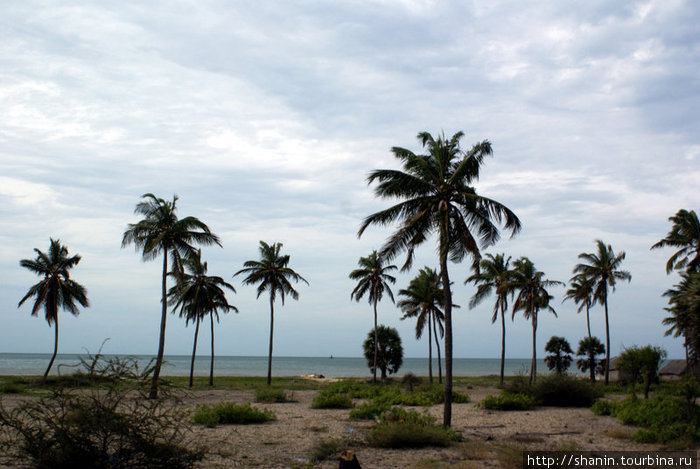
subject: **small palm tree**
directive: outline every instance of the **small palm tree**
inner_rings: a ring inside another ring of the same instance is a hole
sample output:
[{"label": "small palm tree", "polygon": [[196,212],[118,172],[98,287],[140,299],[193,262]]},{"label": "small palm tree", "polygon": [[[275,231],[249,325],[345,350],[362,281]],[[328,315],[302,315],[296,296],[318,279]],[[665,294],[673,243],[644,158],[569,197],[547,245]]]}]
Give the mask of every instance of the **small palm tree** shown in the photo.
[{"label": "small palm tree", "polygon": [[506,343],[505,312],[508,307],[508,295],[512,296],[512,289],[508,281],[512,273],[509,269],[510,256],[506,259],[504,254],[498,254],[495,256],[491,254],[487,254],[485,259],[482,259],[480,263],[480,269],[466,280],[465,283],[472,282],[479,287],[470,301],[469,307],[473,308],[480,303],[494,291],[496,298],[492,318],[492,323],[495,323],[498,318],[500,311],[502,332],[501,349],[500,378],[500,385],[504,385],[505,341]]},{"label": "small palm tree", "polygon": [[381,257],[375,249],[369,256],[360,258],[358,262],[359,268],[354,270],[349,274],[349,278],[358,282],[351,295],[351,299],[358,301],[367,293],[369,303],[373,305],[374,310],[375,350],[374,352],[375,360],[373,368],[373,382],[376,383],[377,359],[378,352],[377,323],[377,304],[382,298],[385,291],[393,303],[394,301],[393,294],[388,283],[395,284],[396,278],[386,273],[397,269],[395,265],[386,265],[386,260]]},{"label": "small palm tree", "polygon": [[[441,309],[443,298],[441,280],[436,271],[425,266],[415,278],[410,281],[408,288],[399,291],[399,296],[405,297],[396,304],[405,314],[399,319],[416,318],[416,339],[420,339],[427,325],[428,333],[429,382],[433,384],[432,357],[433,327],[435,322],[440,323],[444,320],[444,315]],[[438,343],[436,329],[435,334]]]},{"label": "small palm tree", "polygon": [[631,281],[631,274],[625,270],[620,270],[620,266],[625,258],[625,253],[621,252],[616,255],[610,245],[606,245],[602,240],[596,240],[597,252],[593,253],[581,253],[578,257],[584,261],[574,267],[574,274],[580,274],[582,278],[593,281],[594,300],[604,305],[605,315],[606,343],[605,382],[606,386],[609,382],[610,346],[609,322],[608,307],[608,287],[614,292],[616,283],[619,280]]},{"label": "small palm tree", "polygon": [[376,347],[379,351],[379,358],[377,364],[381,372],[381,377],[382,381],[386,380],[388,374],[394,374],[398,371],[402,364],[403,358],[403,350],[399,333],[396,329],[383,325],[379,325],[377,330],[378,346],[375,347],[375,337],[373,330],[369,332],[366,339],[363,343],[363,351],[369,367],[374,368],[373,354]]},{"label": "small palm tree", "polygon": [[382,256],[392,259],[401,252],[406,251],[407,255],[402,271],[409,270],[413,261],[415,249],[429,239],[431,234],[436,234],[440,272],[443,287],[445,323],[445,375],[443,425],[447,427],[451,425],[452,407],[452,369],[453,347],[452,314],[452,293],[448,270],[448,260],[459,264],[468,254],[472,256],[475,266],[480,260],[480,248],[494,244],[500,236],[496,223],[504,222],[506,228],[514,235],[521,229],[520,221],[512,211],[497,201],[478,195],[473,185],[478,180],[484,159],[493,153],[489,141],[482,141],[465,152],[459,145],[464,133],[459,131],[448,140],[444,135],[434,138],[429,132],[422,132],[417,135],[420,143],[428,152],[424,155],[417,155],[411,151],[400,147],[391,148],[394,156],[402,162],[403,170],[383,169],[371,171],[368,183],[377,182],[375,194],[381,198],[400,199],[399,203],[366,217],[358,233],[358,237],[371,225],[385,225],[395,222],[401,223],[396,232],[389,237],[381,251]]},{"label": "small palm tree", "polygon": [[661,240],[651,246],[651,249],[666,247],[680,248],[668,259],[666,266],[666,272],[669,273],[673,270],[680,270],[685,269],[689,271],[700,271],[700,222],[696,213],[693,209],[689,211],[682,209],[669,219],[673,224],[670,232]]},{"label": "small palm tree", "polygon": [[571,355],[573,352],[569,343],[564,337],[552,336],[545,346],[545,351],[551,354],[545,357],[545,362],[548,368],[560,375],[565,373],[568,369],[571,363],[572,359]]},{"label": "small palm tree", "polygon": [[299,294],[291,285],[290,280],[296,283],[300,281],[309,284],[305,279],[289,267],[290,255],[280,255],[282,243],[269,244],[261,240],[259,248],[261,257],[260,261],[252,260],[244,262],[244,268],[235,273],[233,277],[243,274],[247,274],[242,283],[246,285],[258,284],[257,291],[257,299],[265,291],[269,292],[270,312],[270,326],[269,349],[267,373],[267,386],[271,385],[271,368],[273,348],[274,320],[274,304],[278,293],[284,306],[285,295],[290,295],[294,300],[298,300]]},{"label": "small palm tree", "polygon": [[39,311],[43,306],[46,319],[50,327],[54,324],[55,337],[53,354],[49,364],[43,376],[43,382],[45,382],[57,355],[59,330],[58,323],[58,312],[59,306],[77,316],[79,313],[76,302],[85,307],[89,306],[86,288],[70,278],[69,271],[78,264],[81,259],[79,255],[69,256],[68,249],[57,240],[51,238],[48,253],[35,248],[34,250],[37,255],[35,259],[22,259],[19,265],[44,278],[39,282],[33,285],[19,302],[18,307],[22,306],[29,298],[36,297],[32,310],[32,316],[37,316]]},{"label": "small palm tree", "polygon": [[522,257],[514,262],[514,267],[511,278],[510,285],[517,293],[515,301],[513,305],[513,317],[517,311],[522,311],[525,318],[531,320],[532,328],[533,353],[530,374],[530,385],[536,380],[536,332],[538,324],[538,312],[543,309],[549,310],[556,316],[556,312],[549,304],[553,298],[546,289],[546,287],[559,285],[563,285],[563,282],[546,279],[544,277],[544,273],[535,269],[534,265],[527,257]]},{"label": "small palm tree", "polygon": [[666,336],[673,334],[675,338],[683,335],[686,361],[689,365],[696,366],[700,360],[700,314],[700,272],[681,272],[681,281],[671,289],[667,290],[663,295],[668,298],[669,307],[665,308],[671,315],[662,320],[663,324],[671,327],[665,332]]},{"label": "small palm tree", "polygon": [[597,337],[587,337],[580,340],[576,355],[584,357],[577,360],[577,367],[583,372],[589,371],[590,381],[595,383],[595,372],[598,365],[598,361],[597,356],[605,353],[605,348],[604,346]]},{"label": "small palm tree", "polygon": [[227,312],[231,310],[238,312],[237,308],[229,304],[226,298],[224,288],[236,293],[234,287],[226,282],[220,277],[207,275],[208,266],[206,262],[201,262],[201,250],[197,250],[183,259],[184,272],[180,275],[180,282],[170,289],[168,295],[170,299],[169,304],[173,306],[174,311],[179,309],[180,317],[185,317],[187,324],[191,321],[195,322],[194,340],[189,379],[189,387],[193,386],[194,367],[200,321],[207,315],[210,315],[211,329],[211,355],[209,385],[213,387],[214,353],[214,315],[219,322],[218,310]]},{"label": "small palm tree", "polygon": [[589,311],[594,302],[593,280],[580,275],[575,275],[570,280],[571,284],[571,288],[567,290],[563,301],[569,299],[573,299],[574,303],[579,305],[577,312],[581,312],[585,306],[586,314],[588,338],[592,337],[590,326],[590,316]]},{"label": "small palm tree", "polygon": [[167,316],[167,291],[168,259],[170,255],[174,272],[178,273],[182,272],[182,258],[192,254],[195,250],[193,244],[208,245],[216,244],[221,246],[219,238],[211,232],[208,226],[195,217],[187,217],[179,219],[176,214],[176,204],[178,197],[174,196],[171,202],[149,193],[142,195],[142,200],[136,205],[134,213],[145,217],[135,224],[129,224],[122,237],[122,248],[134,243],[137,251],[141,250],[143,261],[154,260],[158,255],[163,254],[163,261],[161,293],[161,302],[162,306],[158,350],[151,387],[149,394],[149,399],[156,399],[158,391],[158,381],[164,354],[166,322]]}]

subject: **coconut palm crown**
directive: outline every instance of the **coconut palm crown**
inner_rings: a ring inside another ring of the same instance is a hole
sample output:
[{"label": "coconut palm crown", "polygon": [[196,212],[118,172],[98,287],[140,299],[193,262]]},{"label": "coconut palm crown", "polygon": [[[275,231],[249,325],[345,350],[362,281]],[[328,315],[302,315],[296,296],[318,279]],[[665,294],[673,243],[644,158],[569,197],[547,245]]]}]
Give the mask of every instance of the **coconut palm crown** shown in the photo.
[{"label": "coconut palm crown", "polygon": [[581,312],[585,307],[586,313],[587,329],[588,337],[591,338],[590,319],[590,307],[594,304],[595,300],[594,292],[593,290],[594,280],[581,275],[575,275],[570,279],[571,287],[566,291],[563,302],[571,298],[575,303],[579,305],[577,312]]},{"label": "coconut palm crown", "polygon": [[667,274],[674,270],[700,271],[700,222],[695,211],[691,210],[680,209],[675,215],[669,218],[673,225],[667,236],[650,247],[654,249],[665,247],[669,247],[680,248],[667,260],[666,269]]}]

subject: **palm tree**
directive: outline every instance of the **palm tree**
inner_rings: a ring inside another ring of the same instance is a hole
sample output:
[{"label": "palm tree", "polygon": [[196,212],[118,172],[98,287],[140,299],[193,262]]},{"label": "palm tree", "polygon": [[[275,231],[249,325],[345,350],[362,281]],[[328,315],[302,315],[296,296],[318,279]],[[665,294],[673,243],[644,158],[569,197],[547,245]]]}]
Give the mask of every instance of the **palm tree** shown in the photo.
[{"label": "palm tree", "polygon": [[588,338],[592,337],[590,326],[590,318],[589,311],[594,302],[594,296],[593,287],[594,281],[583,276],[579,275],[575,275],[570,280],[571,284],[571,288],[567,290],[563,301],[569,299],[573,299],[574,303],[579,305],[577,312],[581,312],[584,307],[586,311],[587,326]]},{"label": "palm tree", "polygon": [[[363,344],[363,351],[369,367],[374,369],[373,358],[375,348],[379,348],[379,357],[377,364],[381,372],[381,378],[384,382],[387,378],[387,374],[396,374],[403,362],[403,350],[400,336],[397,330],[394,328],[379,324],[377,336],[371,330]],[[379,341],[378,347],[374,344],[377,337]]]},{"label": "palm tree", "polygon": [[18,304],[18,309],[27,300],[32,297],[36,297],[31,314],[36,317],[43,305],[45,317],[50,327],[54,324],[55,337],[53,354],[49,364],[43,376],[43,382],[45,382],[57,355],[59,330],[58,325],[58,308],[60,307],[76,316],[79,314],[76,302],[85,307],[89,306],[86,288],[70,278],[69,271],[79,263],[81,256],[77,255],[69,257],[68,249],[57,240],[51,238],[48,253],[35,248],[34,250],[37,255],[35,259],[20,259],[20,266],[26,268],[44,279],[32,286]]},{"label": "palm tree", "polygon": [[[404,313],[400,320],[416,317],[416,339],[420,339],[427,323],[428,329],[429,382],[433,384],[432,359],[433,327],[435,322],[441,323],[444,319],[444,315],[441,309],[443,297],[440,277],[435,270],[425,266],[415,278],[410,281],[408,288],[399,291],[399,295],[405,297],[396,304]],[[437,343],[437,329],[435,333]]]},{"label": "palm tree", "polygon": [[163,255],[161,298],[162,307],[158,350],[149,398],[156,399],[158,391],[158,381],[163,359],[167,313],[167,292],[168,254],[171,258],[174,272],[182,272],[181,259],[193,253],[194,249],[193,244],[208,245],[216,244],[221,246],[219,238],[211,232],[208,226],[195,217],[187,217],[179,219],[176,214],[176,204],[178,197],[174,196],[172,202],[157,197],[150,193],[142,195],[142,200],[136,205],[134,213],[145,217],[136,224],[129,224],[123,235],[122,244],[123,248],[133,243],[137,251],[141,251],[144,262],[155,259],[159,254]]},{"label": "palm tree", "polygon": [[530,374],[530,384],[532,384],[536,378],[536,332],[538,324],[538,312],[543,309],[548,310],[557,316],[556,312],[549,304],[553,298],[546,289],[546,287],[560,285],[564,285],[563,282],[544,278],[544,273],[535,269],[534,264],[526,257],[521,257],[515,261],[510,284],[513,289],[518,292],[513,305],[513,317],[517,311],[523,311],[524,318],[531,320],[532,328],[532,335],[533,351]]},{"label": "palm tree", "polygon": [[566,373],[571,363],[572,359],[571,355],[573,352],[569,343],[564,337],[556,336],[552,336],[545,346],[545,351],[551,353],[545,357],[545,363],[549,369],[560,375]]},{"label": "palm tree", "polygon": [[610,345],[608,303],[608,286],[614,293],[617,280],[622,280],[631,281],[631,273],[618,269],[625,258],[625,251],[616,255],[610,245],[606,245],[602,240],[596,240],[597,252],[593,253],[582,253],[577,257],[585,262],[575,265],[573,272],[577,274],[581,274],[581,278],[590,279],[593,283],[593,299],[599,303],[604,305],[605,315],[606,342],[605,385],[609,384]]},{"label": "palm tree", "polygon": [[662,320],[663,324],[671,327],[665,332],[666,336],[673,334],[674,338],[683,335],[686,361],[689,365],[696,366],[699,360],[700,348],[700,273],[687,271],[681,273],[681,282],[662,294],[668,298],[669,306],[665,310],[672,314]]},{"label": "palm tree", "polygon": [[396,278],[386,273],[397,269],[395,265],[385,265],[386,260],[379,255],[375,249],[369,256],[360,258],[358,262],[359,268],[354,270],[349,274],[349,278],[358,282],[351,294],[351,298],[359,302],[362,297],[368,292],[368,303],[373,304],[374,312],[374,325],[375,337],[374,342],[375,348],[374,352],[373,383],[376,383],[378,345],[377,330],[377,304],[381,299],[385,291],[392,301],[394,302],[393,294],[388,283],[395,284]]},{"label": "palm tree", "polygon": [[257,299],[265,291],[269,291],[270,313],[270,326],[269,349],[267,376],[267,386],[271,385],[271,369],[273,346],[274,318],[274,303],[278,293],[284,306],[285,295],[290,295],[294,300],[298,300],[298,292],[291,286],[290,279],[297,283],[301,280],[308,285],[307,281],[288,266],[290,259],[290,255],[279,255],[283,243],[275,243],[271,245],[261,240],[259,248],[261,257],[260,261],[251,260],[244,262],[244,268],[235,273],[234,277],[240,274],[248,274],[241,282],[245,285],[259,284],[257,288]]},{"label": "palm tree", "polygon": [[485,259],[481,260],[479,270],[465,281],[465,283],[472,282],[479,287],[470,301],[469,306],[472,309],[490,295],[492,291],[495,292],[496,299],[492,317],[492,324],[497,320],[500,310],[502,335],[501,348],[500,379],[500,385],[504,385],[504,372],[505,350],[506,333],[505,324],[505,312],[508,307],[508,296],[513,294],[508,282],[511,272],[509,269],[510,256],[506,259],[504,254],[498,254],[495,256],[491,254],[487,254]]},{"label": "palm tree", "polygon": [[673,225],[670,232],[661,240],[651,246],[651,249],[659,248],[668,246],[680,249],[667,260],[666,269],[667,274],[674,270],[680,270],[685,268],[689,271],[700,271],[700,222],[696,213],[694,210],[688,211],[684,209],[680,209],[675,215],[669,218]]},{"label": "palm tree", "polygon": [[452,319],[452,295],[447,264],[448,260],[459,263],[470,253],[475,265],[480,261],[479,243],[483,247],[493,245],[499,238],[498,228],[494,222],[505,221],[505,226],[513,235],[520,230],[520,221],[512,211],[497,201],[478,195],[472,184],[479,178],[480,168],[485,157],[492,154],[491,145],[487,140],[477,144],[467,151],[462,150],[459,143],[464,134],[460,131],[448,139],[443,135],[435,139],[429,132],[420,132],[417,137],[427,151],[427,155],[417,155],[407,149],[395,147],[391,150],[402,163],[402,170],[381,169],[370,172],[368,183],[377,182],[375,194],[381,198],[402,199],[399,203],[365,218],[358,232],[360,237],[369,225],[386,225],[393,222],[400,222],[399,228],[386,242],[381,251],[382,256],[392,259],[404,250],[408,253],[402,271],[410,269],[416,248],[427,240],[433,233],[437,234],[440,272],[443,287],[445,323],[445,377],[443,426],[451,425],[452,407],[452,366],[453,344]]},{"label": "palm tree", "polygon": [[237,308],[229,304],[226,298],[224,288],[236,293],[234,287],[226,282],[220,277],[207,275],[208,266],[206,262],[201,262],[201,249],[183,258],[183,266],[185,271],[181,274],[180,282],[171,288],[168,294],[170,299],[169,303],[175,312],[179,307],[180,317],[185,317],[187,323],[194,320],[195,326],[194,340],[189,379],[189,386],[193,387],[193,376],[198,334],[200,322],[208,313],[211,323],[211,355],[209,385],[213,387],[214,353],[214,315],[219,322],[218,310],[227,312],[231,310],[238,312]]},{"label": "palm tree", "polygon": [[605,353],[605,347],[596,336],[584,338],[580,341],[577,352],[577,356],[585,357],[577,360],[577,367],[583,372],[589,371],[590,381],[595,383],[595,371],[598,363],[597,356]]}]

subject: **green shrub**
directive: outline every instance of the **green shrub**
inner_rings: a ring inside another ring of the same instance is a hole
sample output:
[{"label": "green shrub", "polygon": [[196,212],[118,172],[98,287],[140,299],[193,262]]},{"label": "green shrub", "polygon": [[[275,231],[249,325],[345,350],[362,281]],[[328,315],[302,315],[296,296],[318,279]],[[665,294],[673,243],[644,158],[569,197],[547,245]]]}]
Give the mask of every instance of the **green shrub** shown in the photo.
[{"label": "green shrub", "polygon": [[385,390],[387,386],[380,384],[372,384],[364,383],[353,380],[345,380],[333,383],[332,383],[324,387],[319,393],[324,395],[339,394],[344,394],[356,399],[370,399],[374,397]]},{"label": "green shrub", "polygon": [[385,404],[375,403],[364,403],[350,411],[349,416],[350,418],[355,419],[373,420],[374,419],[389,409],[389,406]]},{"label": "green shrub", "polygon": [[214,406],[202,405],[197,406],[193,419],[196,424],[204,425],[208,427],[214,427],[219,424],[247,424],[264,423],[275,420],[275,416],[273,412],[267,409],[252,408],[250,404],[239,405],[232,402],[223,402]]},{"label": "green shrub", "polygon": [[569,376],[553,374],[539,378],[528,393],[544,406],[568,407],[590,407],[601,395],[599,388],[586,381]]},{"label": "green shrub", "polygon": [[380,416],[379,421],[367,434],[367,443],[371,446],[385,448],[415,448],[429,446],[448,446],[453,442],[460,439],[458,434],[451,429],[442,427],[435,424],[435,418],[427,414],[421,414],[417,412],[396,407],[385,412]]},{"label": "green shrub", "polygon": [[345,441],[341,439],[330,439],[318,441],[314,446],[308,456],[309,460],[313,463],[318,463],[333,457],[337,458],[345,448],[347,445]]},{"label": "green shrub", "polygon": [[528,410],[533,409],[536,405],[536,401],[532,396],[503,392],[496,396],[488,396],[482,400],[481,407],[492,410]]},{"label": "green shrub", "polygon": [[354,405],[350,397],[346,394],[328,394],[320,393],[312,401],[311,407],[315,409],[348,409],[354,407]]},{"label": "green shrub", "polygon": [[257,390],[256,393],[255,401],[259,403],[282,403],[291,402],[285,391],[281,389],[262,388]]}]

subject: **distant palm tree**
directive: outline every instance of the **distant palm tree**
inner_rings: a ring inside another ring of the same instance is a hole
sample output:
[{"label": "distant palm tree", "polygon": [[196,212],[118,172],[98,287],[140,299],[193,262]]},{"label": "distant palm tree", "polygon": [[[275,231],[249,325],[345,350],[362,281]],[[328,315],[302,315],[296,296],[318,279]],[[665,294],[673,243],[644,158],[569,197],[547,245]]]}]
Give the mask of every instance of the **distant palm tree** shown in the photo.
[{"label": "distant palm tree", "polygon": [[570,280],[571,284],[571,288],[567,290],[563,301],[569,299],[573,299],[574,302],[579,305],[577,312],[581,312],[584,307],[586,311],[587,326],[588,338],[592,337],[590,326],[590,318],[589,311],[594,301],[593,280],[580,275],[575,275]]},{"label": "distant palm tree", "polygon": [[[425,266],[415,278],[410,281],[408,288],[399,291],[399,295],[405,297],[396,304],[405,314],[399,319],[416,318],[416,339],[420,339],[427,323],[428,329],[428,348],[429,382],[433,384],[432,359],[433,322],[441,323],[444,319],[444,314],[441,309],[444,298],[440,277],[435,270]],[[435,333],[437,342],[437,331]]]},{"label": "distant palm tree", "polygon": [[191,321],[195,322],[194,342],[190,369],[189,386],[193,386],[194,367],[200,321],[207,315],[210,315],[211,329],[211,355],[209,385],[213,387],[214,353],[214,315],[219,320],[218,310],[227,312],[231,310],[238,312],[237,308],[229,304],[226,298],[224,288],[236,293],[234,287],[226,282],[220,277],[207,275],[208,266],[206,262],[201,262],[201,249],[183,258],[184,271],[181,275],[180,282],[171,288],[168,294],[170,299],[169,304],[173,306],[174,311],[179,309],[180,317],[185,317],[187,324]]},{"label": "distant palm tree", "polygon": [[595,373],[598,363],[597,356],[605,353],[605,348],[604,346],[597,337],[587,337],[580,340],[577,352],[577,356],[582,356],[583,358],[578,359],[576,363],[579,369],[583,372],[589,371],[590,381],[595,383]]},{"label": "distant palm tree", "polygon": [[[394,328],[379,324],[377,337],[379,341],[379,358],[377,364],[381,372],[381,377],[382,381],[386,380],[388,374],[395,374],[399,369],[403,362],[403,350],[400,336],[397,330]],[[373,357],[375,346],[374,342],[375,338],[373,331],[369,331],[366,339],[363,343],[363,351],[369,367],[373,369]]]},{"label": "distant palm tree", "polygon": [[45,313],[45,318],[50,326],[55,323],[55,337],[53,354],[49,364],[43,376],[43,382],[45,382],[57,355],[59,330],[58,325],[58,308],[60,307],[71,312],[76,317],[79,313],[76,302],[85,307],[89,306],[86,289],[81,285],[70,278],[69,271],[78,264],[81,258],[78,254],[69,258],[67,248],[58,241],[51,238],[48,253],[35,248],[34,250],[37,255],[36,259],[24,259],[20,261],[20,266],[26,268],[44,279],[31,287],[23,298],[18,302],[18,308],[31,297],[36,297],[32,310],[32,316],[37,316],[39,311],[43,306]]},{"label": "distant palm tree", "polygon": [[669,273],[673,270],[681,270],[684,268],[689,271],[700,272],[700,222],[696,213],[693,209],[689,211],[682,209],[668,220],[674,223],[670,232],[661,240],[651,246],[651,249],[666,247],[672,247],[680,249],[668,259],[666,266],[666,272]]},{"label": "distant palm tree", "polygon": [[155,259],[159,254],[163,255],[161,298],[162,307],[158,351],[151,387],[149,394],[149,399],[157,399],[158,383],[164,352],[166,323],[167,315],[167,290],[168,258],[170,254],[173,266],[173,271],[178,273],[182,272],[181,259],[195,251],[193,244],[208,245],[216,244],[221,246],[219,238],[211,232],[208,226],[195,217],[186,217],[179,220],[176,214],[176,204],[178,197],[174,196],[171,203],[150,193],[142,195],[142,200],[136,205],[134,213],[145,217],[136,224],[129,224],[123,235],[122,248],[133,243],[137,251],[141,250],[144,261]]},{"label": "distant palm tree", "polygon": [[582,278],[593,281],[594,300],[604,305],[605,315],[606,342],[605,383],[607,385],[609,381],[610,347],[609,320],[608,309],[608,286],[614,293],[617,280],[622,280],[631,281],[631,273],[618,269],[625,258],[625,253],[621,252],[616,255],[610,245],[606,245],[602,240],[596,240],[597,252],[593,253],[582,253],[577,256],[585,262],[576,265],[573,270],[575,274],[580,274]]},{"label": "distant palm tree", "polygon": [[564,337],[556,336],[552,336],[545,346],[545,351],[550,353],[550,355],[545,356],[545,363],[550,370],[560,375],[566,373],[571,363],[572,359],[571,355],[573,352],[569,343]]},{"label": "distant palm tree", "polygon": [[379,197],[391,199],[403,199],[399,203],[365,218],[358,233],[358,237],[371,225],[386,225],[396,221],[400,222],[399,228],[386,242],[381,251],[382,256],[392,259],[401,252],[406,251],[407,255],[402,271],[410,269],[416,248],[425,242],[434,232],[437,236],[440,273],[443,287],[445,323],[445,376],[443,426],[451,426],[452,406],[452,369],[453,347],[452,314],[452,294],[447,264],[448,260],[459,263],[470,253],[475,265],[480,261],[479,243],[483,247],[493,245],[499,238],[499,230],[494,222],[505,221],[505,226],[513,235],[520,230],[520,221],[512,211],[497,201],[478,195],[472,185],[478,180],[481,166],[485,157],[492,154],[491,145],[487,140],[477,144],[467,151],[462,150],[459,143],[464,134],[459,131],[448,140],[443,134],[436,139],[428,132],[420,132],[417,137],[428,154],[418,156],[411,151],[400,147],[391,148],[394,154],[402,163],[402,170],[382,169],[372,171],[368,178],[368,183],[379,182],[374,192]]},{"label": "distant palm tree", "polygon": [[538,324],[538,312],[543,309],[547,309],[556,316],[556,312],[549,304],[553,298],[546,289],[547,287],[565,284],[562,282],[553,280],[545,279],[543,272],[536,270],[533,263],[526,257],[521,257],[514,262],[514,267],[510,283],[510,285],[517,293],[515,301],[513,305],[513,317],[517,311],[522,311],[525,318],[531,320],[532,328],[532,333],[533,351],[530,374],[530,385],[536,380],[536,332]]},{"label": "distant palm tree", "polygon": [[270,329],[267,377],[267,386],[271,385],[271,369],[273,346],[274,320],[274,303],[278,293],[284,306],[285,295],[290,295],[293,299],[298,300],[298,292],[291,286],[290,279],[296,283],[302,281],[308,285],[307,281],[288,266],[291,256],[279,254],[283,243],[269,244],[261,240],[259,248],[261,257],[260,261],[252,260],[244,262],[244,268],[235,273],[234,277],[240,274],[248,274],[241,282],[245,285],[258,284],[257,291],[257,299],[265,291],[269,292],[270,312]]},{"label": "distant palm tree", "polygon": [[388,283],[395,284],[396,278],[386,273],[397,269],[395,265],[385,265],[386,260],[380,256],[375,249],[369,256],[360,258],[358,262],[359,268],[354,270],[349,274],[349,278],[358,282],[351,295],[351,299],[358,301],[367,293],[369,302],[374,307],[374,325],[375,337],[374,342],[375,348],[374,353],[373,382],[376,383],[377,362],[378,348],[379,341],[377,335],[377,304],[381,299],[385,291],[392,301],[394,302],[393,294]]},{"label": "distant palm tree", "polygon": [[665,332],[666,336],[673,334],[674,338],[683,335],[686,361],[689,365],[696,366],[700,360],[700,314],[700,272],[681,272],[681,281],[671,289],[667,290],[663,295],[668,298],[669,306],[665,310],[672,314],[662,320],[663,324],[671,327]]},{"label": "distant palm tree", "polygon": [[495,323],[498,318],[500,310],[502,335],[501,348],[500,379],[500,385],[504,385],[504,369],[506,336],[505,321],[505,312],[508,307],[508,295],[512,296],[512,289],[508,281],[511,275],[509,268],[510,256],[506,259],[504,254],[498,254],[495,256],[491,254],[487,254],[485,259],[481,260],[479,270],[465,281],[465,283],[472,282],[479,287],[470,301],[469,305],[470,309],[473,308],[480,303],[494,291],[496,298],[492,318],[492,323]]}]

